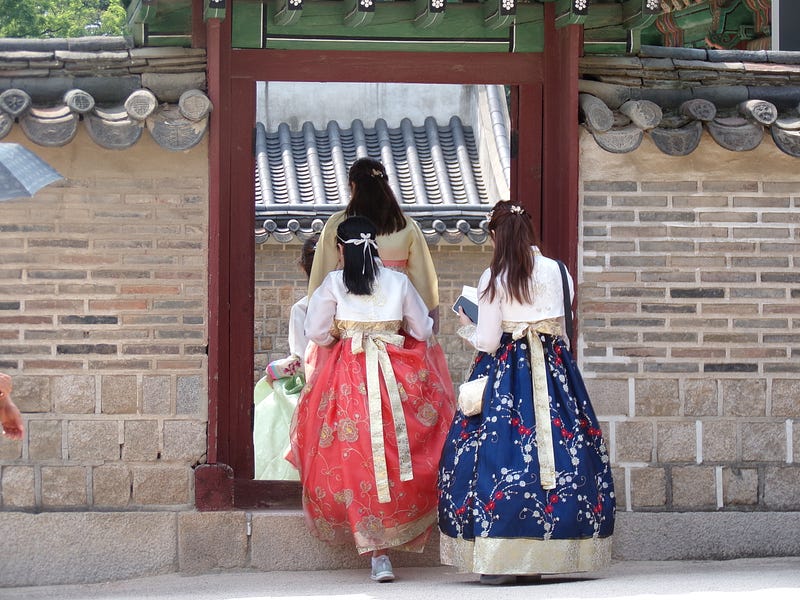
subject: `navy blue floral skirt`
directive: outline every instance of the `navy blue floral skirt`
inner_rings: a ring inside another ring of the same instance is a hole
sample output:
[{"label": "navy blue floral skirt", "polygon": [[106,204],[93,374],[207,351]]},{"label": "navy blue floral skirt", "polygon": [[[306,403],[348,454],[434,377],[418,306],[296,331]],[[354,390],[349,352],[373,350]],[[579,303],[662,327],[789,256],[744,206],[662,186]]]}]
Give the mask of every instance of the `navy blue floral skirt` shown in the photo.
[{"label": "navy blue floral skirt", "polygon": [[457,411],[444,446],[439,471],[439,499],[438,508],[442,561],[464,571],[491,574],[565,573],[600,569],[610,564],[615,508],[614,488],[606,445],[579,371],[561,336],[538,334],[543,346],[552,435],[552,451],[555,461],[555,488],[545,490],[541,485],[533,399],[530,354],[526,337],[515,341],[506,333],[496,354],[478,353],[470,378],[488,376],[482,412],[469,418]]}]

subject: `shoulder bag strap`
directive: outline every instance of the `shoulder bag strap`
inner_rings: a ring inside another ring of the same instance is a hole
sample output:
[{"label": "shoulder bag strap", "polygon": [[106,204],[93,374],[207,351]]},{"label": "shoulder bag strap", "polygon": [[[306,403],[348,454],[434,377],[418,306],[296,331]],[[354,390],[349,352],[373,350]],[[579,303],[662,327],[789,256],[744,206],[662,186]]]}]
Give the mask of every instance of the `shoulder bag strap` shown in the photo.
[{"label": "shoulder bag strap", "polygon": [[570,295],[567,273],[565,264],[561,260],[556,260],[560,269],[562,281],[562,293],[564,301],[564,314],[566,330],[566,335],[572,344],[573,340],[573,328],[572,305]]}]

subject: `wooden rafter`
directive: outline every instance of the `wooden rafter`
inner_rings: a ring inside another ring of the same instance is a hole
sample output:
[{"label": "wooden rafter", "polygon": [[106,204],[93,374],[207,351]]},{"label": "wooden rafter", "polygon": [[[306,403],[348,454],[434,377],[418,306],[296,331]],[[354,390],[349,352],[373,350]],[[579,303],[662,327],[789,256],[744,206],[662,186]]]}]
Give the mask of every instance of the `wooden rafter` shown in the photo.
[{"label": "wooden rafter", "polygon": [[446,0],[415,0],[416,10],[416,16],[414,20],[414,25],[420,29],[424,29],[438,25],[444,19],[447,4]]}]

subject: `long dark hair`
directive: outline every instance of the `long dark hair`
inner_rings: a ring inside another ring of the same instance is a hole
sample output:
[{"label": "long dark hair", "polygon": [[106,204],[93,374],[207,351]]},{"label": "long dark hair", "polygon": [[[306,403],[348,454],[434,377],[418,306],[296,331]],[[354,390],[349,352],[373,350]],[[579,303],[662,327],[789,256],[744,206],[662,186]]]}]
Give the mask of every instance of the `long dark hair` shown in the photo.
[{"label": "long dark hair", "polygon": [[348,292],[355,295],[371,295],[377,270],[376,260],[378,255],[376,241],[377,233],[375,225],[367,218],[361,216],[347,217],[337,228],[337,244],[343,246],[343,277],[345,286]]},{"label": "long dark hair", "polygon": [[351,199],[346,209],[346,216],[362,216],[371,219],[380,235],[390,234],[403,229],[406,225],[406,219],[389,184],[388,177],[384,167],[379,161],[369,158],[360,158],[353,163],[349,170],[349,181],[354,185]]},{"label": "long dark hair", "polygon": [[519,205],[508,201],[501,201],[496,203],[488,218],[488,229],[494,240],[494,250],[490,267],[491,278],[488,286],[484,293],[491,302],[499,292],[498,285],[504,285],[506,293],[513,299],[521,303],[530,303],[532,299],[530,281],[534,266],[534,256],[530,246],[538,245],[531,215]]},{"label": "long dark hair", "polygon": [[317,243],[319,239],[319,234],[314,234],[306,240],[303,245],[301,250],[301,254],[298,262],[308,277],[310,276]]}]

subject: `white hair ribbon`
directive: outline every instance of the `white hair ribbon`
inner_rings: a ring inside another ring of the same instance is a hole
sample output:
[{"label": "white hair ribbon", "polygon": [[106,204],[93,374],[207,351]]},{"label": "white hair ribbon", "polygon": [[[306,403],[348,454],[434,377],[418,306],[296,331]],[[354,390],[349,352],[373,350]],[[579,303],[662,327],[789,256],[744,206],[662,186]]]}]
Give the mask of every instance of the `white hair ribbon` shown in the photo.
[{"label": "white hair ribbon", "polygon": [[[340,242],[344,244],[363,245],[363,261],[362,274],[364,274],[366,269],[367,257],[368,252],[372,249],[377,250],[377,243],[372,237],[371,233],[360,233],[360,239],[352,238],[354,239],[343,240],[338,238]],[[370,251],[370,258],[372,255]]]}]

